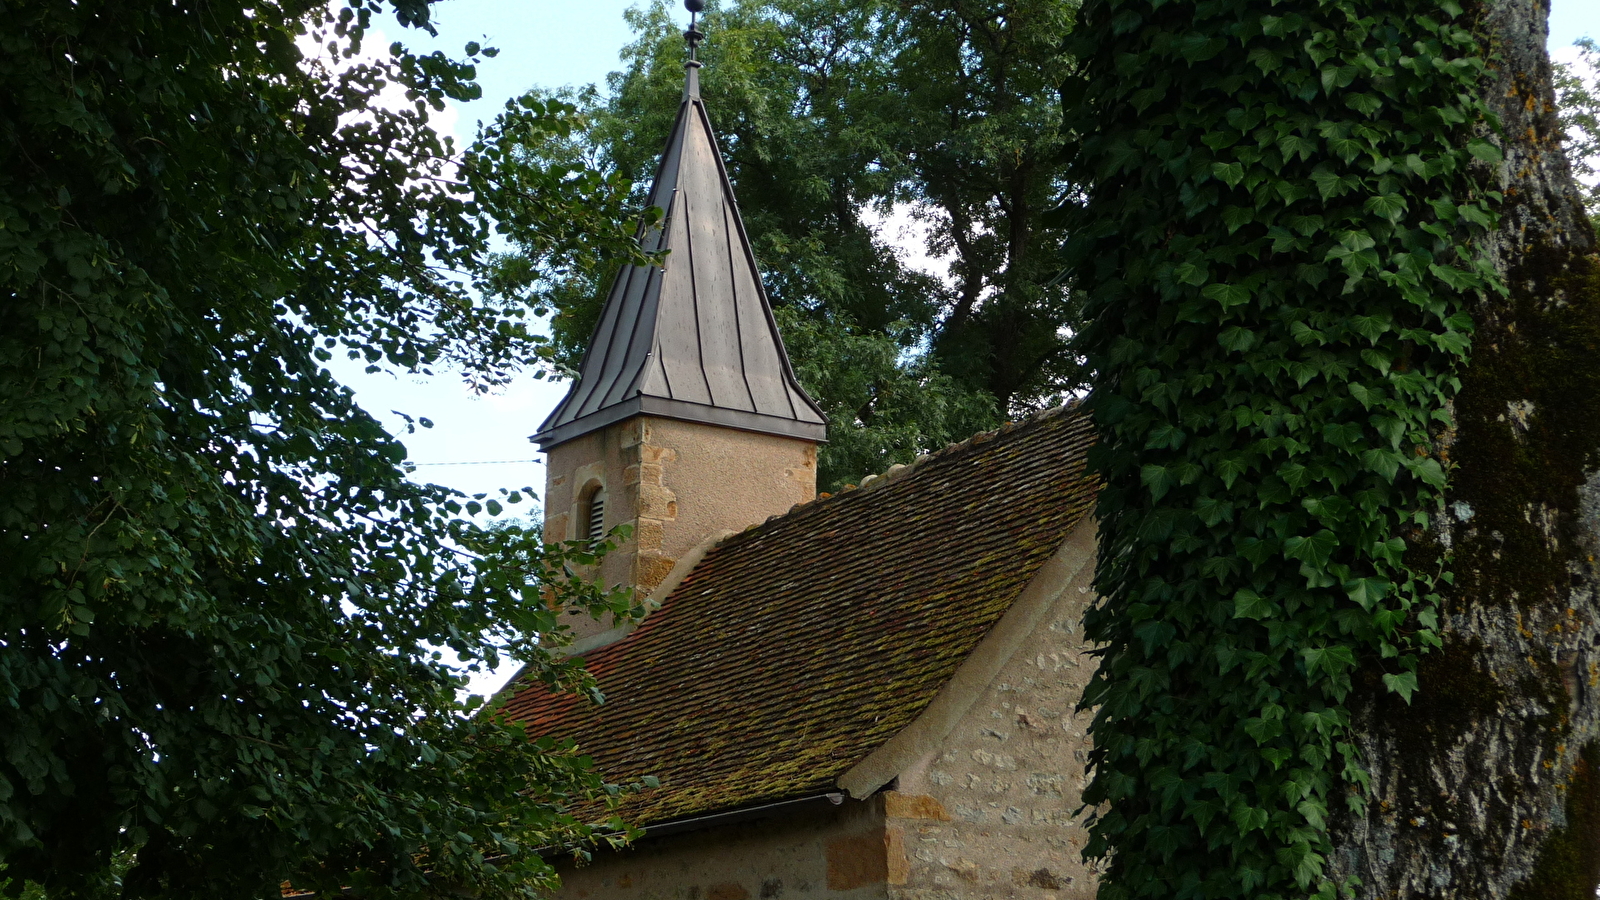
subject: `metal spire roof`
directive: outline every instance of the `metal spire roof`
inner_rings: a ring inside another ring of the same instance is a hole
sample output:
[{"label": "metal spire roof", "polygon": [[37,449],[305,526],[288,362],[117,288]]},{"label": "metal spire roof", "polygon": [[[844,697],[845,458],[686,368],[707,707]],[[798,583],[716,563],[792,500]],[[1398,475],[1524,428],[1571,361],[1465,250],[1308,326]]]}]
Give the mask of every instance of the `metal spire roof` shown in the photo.
[{"label": "metal spire roof", "polygon": [[[697,61],[690,59],[681,107],[650,195],[650,204],[665,209],[665,219],[641,240],[648,251],[671,250],[662,266],[633,266],[618,274],[581,364],[579,378],[532,439],[545,450],[623,419],[643,414],[821,441],[825,438],[825,416],[797,383],[776,326],[699,90]],[[691,23],[691,49],[699,36]]]}]

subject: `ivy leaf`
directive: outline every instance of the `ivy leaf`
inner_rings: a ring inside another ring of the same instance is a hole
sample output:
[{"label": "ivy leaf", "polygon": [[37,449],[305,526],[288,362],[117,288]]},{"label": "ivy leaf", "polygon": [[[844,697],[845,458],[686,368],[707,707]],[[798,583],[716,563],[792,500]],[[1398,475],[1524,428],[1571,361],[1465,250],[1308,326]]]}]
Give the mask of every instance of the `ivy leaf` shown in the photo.
[{"label": "ivy leaf", "polygon": [[1244,174],[1243,166],[1236,162],[1227,163],[1217,162],[1212,164],[1212,174],[1220,180],[1232,187],[1237,185],[1243,180]]},{"label": "ivy leaf", "polygon": [[1216,471],[1223,481],[1225,487],[1231,488],[1238,477],[1248,471],[1249,464],[1246,458],[1242,454],[1220,457],[1216,463]]},{"label": "ivy leaf", "polygon": [[1432,487],[1441,489],[1445,487],[1446,481],[1444,472],[1437,459],[1430,457],[1425,457],[1418,459],[1409,459],[1405,461],[1406,468],[1415,476]]},{"label": "ivy leaf", "polygon": [[1363,229],[1352,229],[1341,232],[1338,236],[1339,244],[1346,250],[1353,253],[1367,250],[1376,246],[1376,240],[1371,233]]},{"label": "ivy leaf", "polygon": [[1387,579],[1371,577],[1350,580],[1344,585],[1350,599],[1366,610],[1370,610],[1382,603],[1393,586]]},{"label": "ivy leaf", "polygon": [[1454,207],[1457,214],[1478,227],[1487,230],[1493,226],[1493,221],[1489,213],[1478,205],[1469,203]]},{"label": "ivy leaf", "polygon": [[1243,729],[1255,740],[1258,746],[1269,742],[1281,735],[1283,731],[1283,722],[1279,719],[1267,719],[1259,717],[1252,717],[1245,720],[1242,724]]},{"label": "ivy leaf", "polygon": [[1493,164],[1500,164],[1503,160],[1503,153],[1495,144],[1480,138],[1468,142],[1467,149],[1472,156],[1482,161]]},{"label": "ivy leaf", "polygon": [[1326,565],[1333,552],[1339,545],[1337,537],[1329,530],[1323,529],[1309,536],[1295,536],[1284,540],[1284,552],[1289,558],[1299,559],[1316,568],[1320,568]]},{"label": "ivy leaf", "polygon": [[1301,844],[1305,849],[1293,867],[1293,876],[1297,885],[1303,889],[1308,887],[1322,875],[1324,858],[1320,855],[1310,851],[1309,845]]},{"label": "ivy leaf", "polygon": [[1406,209],[1406,202],[1398,195],[1390,194],[1374,196],[1368,199],[1364,205],[1366,211],[1380,216],[1392,222],[1397,222],[1403,215]]},{"label": "ivy leaf", "polygon": [[1242,326],[1234,326],[1224,330],[1218,336],[1218,341],[1225,348],[1231,351],[1240,352],[1247,351],[1256,343],[1258,336],[1253,330]]},{"label": "ivy leaf", "polygon": [[1382,477],[1384,481],[1394,482],[1394,476],[1400,472],[1400,454],[1392,450],[1385,450],[1379,447],[1375,447],[1370,450],[1363,451],[1361,455],[1361,464],[1370,471],[1375,472]]},{"label": "ivy leaf", "polygon": [[1301,654],[1306,663],[1307,671],[1313,673],[1320,671],[1326,674],[1336,676],[1355,666],[1356,662],[1353,652],[1349,646],[1340,644],[1304,649]]},{"label": "ivy leaf", "polygon": [[1185,433],[1182,429],[1170,424],[1162,424],[1153,430],[1145,445],[1146,449],[1177,449],[1184,443]]},{"label": "ivy leaf", "polygon": [[1356,93],[1347,96],[1344,101],[1348,107],[1370,118],[1376,114],[1382,107],[1382,101],[1377,97],[1368,93]]},{"label": "ivy leaf", "polygon": [[1300,802],[1295,809],[1302,815],[1313,828],[1320,830],[1326,827],[1326,808],[1324,804],[1314,799],[1308,799]]},{"label": "ivy leaf", "polygon": [[1362,142],[1351,138],[1336,138],[1329,141],[1329,148],[1338,156],[1347,163],[1357,157],[1364,148]]},{"label": "ivy leaf", "polygon": [[1405,434],[1405,424],[1398,417],[1381,415],[1375,415],[1370,418],[1370,422],[1381,435],[1390,442],[1391,449],[1398,449]]},{"label": "ivy leaf", "polygon": [[1271,617],[1274,613],[1274,607],[1271,602],[1254,591],[1249,589],[1240,589],[1234,595],[1235,607],[1234,617],[1239,618],[1259,620]]},{"label": "ivy leaf", "polygon": [[1231,811],[1230,817],[1239,828],[1241,832],[1246,834],[1266,828],[1269,818],[1267,811],[1239,801]]},{"label": "ivy leaf", "polygon": [[1166,467],[1156,464],[1147,464],[1141,468],[1141,481],[1150,492],[1152,500],[1159,501],[1170,489],[1174,483],[1173,473]]},{"label": "ivy leaf", "polygon": [[1414,671],[1397,674],[1383,674],[1382,681],[1388,690],[1399,695],[1403,701],[1409,705],[1413,695],[1418,688],[1418,680]]},{"label": "ivy leaf", "polygon": [[1347,386],[1352,397],[1362,404],[1364,409],[1370,409],[1373,403],[1379,394],[1371,388],[1359,382],[1352,382]]},{"label": "ivy leaf", "polygon": [[1205,283],[1208,277],[1205,266],[1190,262],[1183,262],[1173,268],[1173,276],[1178,282],[1197,286]]},{"label": "ivy leaf", "polygon": [[1405,550],[1405,544],[1403,539],[1397,536],[1373,544],[1371,552],[1374,557],[1395,565],[1400,564]]},{"label": "ivy leaf", "polygon": [[1261,757],[1271,764],[1274,770],[1279,769],[1287,761],[1293,757],[1293,751],[1285,748],[1269,748],[1260,748],[1260,753]]},{"label": "ivy leaf", "polygon": [[1219,303],[1224,311],[1248,302],[1250,298],[1250,291],[1242,285],[1221,283],[1213,283],[1202,289],[1202,295]]},{"label": "ivy leaf", "polygon": [[1330,166],[1324,165],[1316,168],[1310,176],[1313,182],[1317,187],[1323,200],[1327,200],[1337,196],[1345,190],[1344,179]]}]

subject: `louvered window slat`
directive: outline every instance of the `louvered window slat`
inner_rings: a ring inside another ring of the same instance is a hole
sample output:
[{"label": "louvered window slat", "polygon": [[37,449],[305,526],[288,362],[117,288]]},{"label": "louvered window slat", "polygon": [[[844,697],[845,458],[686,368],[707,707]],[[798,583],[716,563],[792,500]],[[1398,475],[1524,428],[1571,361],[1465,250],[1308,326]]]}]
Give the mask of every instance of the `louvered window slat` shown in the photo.
[{"label": "louvered window slat", "polygon": [[604,491],[597,488],[591,495],[588,506],[586,540],[597,541],[604,536]]}]

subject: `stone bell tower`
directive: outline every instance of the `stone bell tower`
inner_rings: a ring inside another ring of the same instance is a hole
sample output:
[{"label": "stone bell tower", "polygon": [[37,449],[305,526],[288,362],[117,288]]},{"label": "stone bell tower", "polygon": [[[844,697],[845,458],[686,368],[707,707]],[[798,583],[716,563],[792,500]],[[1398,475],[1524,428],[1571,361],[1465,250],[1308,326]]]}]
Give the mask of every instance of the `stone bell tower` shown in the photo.
[{"label": "stone bell tower", "polygon": [[650,204],[664,209],[664,220],[641,239],[645,249],[670,251],[661,266],[635,266],[621,272],[612,287],[572,388],[532,438],[547,455],[546,540],[589,540],[624,522],[634,526],[630,541],[606,558],[598,575],[608,584],[627,584],[646,594],[665,579],[680,557],[713,536],[765,520],[815,496],[817,445],[825,439],[825,417],[797,383],[783,347],[700,93],[694,49],[701,36],[692,21],[687,37],[691,54],[681,106],[650,194]]}]

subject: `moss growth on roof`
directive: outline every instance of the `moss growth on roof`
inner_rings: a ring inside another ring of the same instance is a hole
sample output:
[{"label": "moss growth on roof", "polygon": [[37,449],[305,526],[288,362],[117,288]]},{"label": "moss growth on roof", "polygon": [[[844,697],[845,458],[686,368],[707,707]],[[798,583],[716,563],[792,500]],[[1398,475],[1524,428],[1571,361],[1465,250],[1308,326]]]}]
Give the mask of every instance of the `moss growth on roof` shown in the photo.
[{"label": "moss growth on roof", "polygon": [[537,734],[575,738],[610,780],[624,781],[655,774],[662,786],[628,800],[622,815],[638,826],[832,789],[838,777],[906,726],[923,710],[1091,507],[1096,485],[1085,473],[1084,455],[1092,440],[1088,421],[1073,411],[1053,410],[1023,423],[978,436],[856,489],[810,503],[731,537],[709,553],[656,611],[626,640],[588,653],[587,661],[608,701],[603,706],[529,685],[514,697],[507,710]]}]

